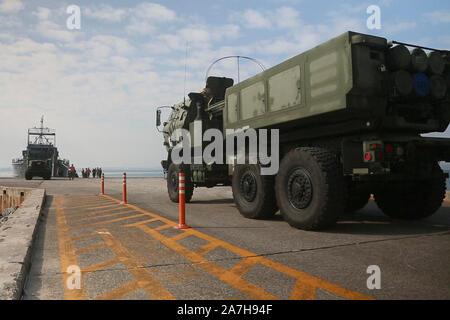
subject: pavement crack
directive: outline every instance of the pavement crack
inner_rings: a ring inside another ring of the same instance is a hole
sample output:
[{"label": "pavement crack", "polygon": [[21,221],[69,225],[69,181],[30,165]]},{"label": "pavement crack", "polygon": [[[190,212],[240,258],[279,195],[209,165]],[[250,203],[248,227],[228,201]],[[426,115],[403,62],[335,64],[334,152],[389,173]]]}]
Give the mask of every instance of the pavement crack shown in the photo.
[{"label": "pavement crack", "polygon": [[432,234],[415,235],[399,237],[383,239],[360,241],[355,242],[336,245],[325,246],[313,248],[301,249],[296,249],[283,251],[279,251],[270,253],[260,254],[260,256],[268,256],[281,254],[301,252],[306,252],[311,251],[331,249],[335,248],[351,246],[368,244],[375,243],[400,240],[426,237],[437,236],[449,235],[450,231],[441,232]]},{"label": "pavement crack", "polygon": [[[386,239],[370,240],[358,242],[314,248],[300,249],[280,251],[256,254],[252,255],[237,257],[232,257],[212,259],[205,262],[191,263],[193,262],[176,262],[160,264],[146,264],[132,269],[136,270],[141,269],[148,269],[161,268],[175,266],[193,266],[210,263],[214,263],[224,261],[229,261],[245,259],[249,259],[263,257],[267,257],[292,253],[297,253],[329,249],[359,245],[399,240],[425,237],[449,235],[450,231],[449,231],[432,234],[415,235]],[[89,273],[119,271],[124,271],[124,268],[110,268],[90,271]],[[42,273],[36,273],[31,276],[45,276],[49,273],[44,274]],[[63,275],[63,272],[55,272],[51,275]]]}]

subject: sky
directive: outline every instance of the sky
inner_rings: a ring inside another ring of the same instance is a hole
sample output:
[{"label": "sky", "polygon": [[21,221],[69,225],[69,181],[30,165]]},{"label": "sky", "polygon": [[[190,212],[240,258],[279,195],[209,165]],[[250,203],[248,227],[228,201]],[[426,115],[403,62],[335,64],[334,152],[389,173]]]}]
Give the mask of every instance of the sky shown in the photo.
[{"label": "sky", "polygon": [[[61,157],[69,159],[77,168],[98,166],[139,167],[157,167],[166,156],[162,137],[155,127],[155,111],[157,106],[174,104],[182,101],[185,94],[193,91],[197,92],[204,87],[205,72],[213,61],[226,55],[240,55],[252,57],[270,67],[349,30],[382,36],[390,40],[409,42],[442,49],[450,49],[450,1],[396,0],[371,1],[275,0],[262,1],[244,0],[138,1],[32,0],[0,0],[0,167],[10,167],[11,159],[19,157],[26,146],[26,134],[29,127],[37,126],[43,114],[46,126],[56,129],[58,146]],[[213,67],[211,74],[237,78],[236,62],[228,60]],[[370,15],[366,11],[370,5],[378,5],[381,11],[381,29],[368,30],[366,22]],[[71,15],[66,9],[73,4],[80,8],[80,29],[69,29],[66,22]],[[244,79],[260,71],[258,66],[250,62],[241,62],[240,79]]]}]

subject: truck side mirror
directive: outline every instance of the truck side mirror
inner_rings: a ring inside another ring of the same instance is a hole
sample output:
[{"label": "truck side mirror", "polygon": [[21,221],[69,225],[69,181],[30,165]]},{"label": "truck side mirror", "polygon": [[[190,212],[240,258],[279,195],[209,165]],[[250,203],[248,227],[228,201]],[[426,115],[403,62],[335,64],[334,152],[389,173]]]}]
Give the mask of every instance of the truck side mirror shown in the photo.
[{"label": "truck side mirror", "polygon": [[156,125],[158,128],[161,124],[161,111],[159,108],[156,112]]}]

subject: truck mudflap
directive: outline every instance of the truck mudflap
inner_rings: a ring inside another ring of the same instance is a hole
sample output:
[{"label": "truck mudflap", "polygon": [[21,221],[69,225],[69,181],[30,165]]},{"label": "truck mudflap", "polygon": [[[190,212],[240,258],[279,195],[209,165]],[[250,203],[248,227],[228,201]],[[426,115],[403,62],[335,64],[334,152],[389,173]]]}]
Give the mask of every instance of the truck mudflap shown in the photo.
[{"label": "truck mudflap", "polygon": [[450,139],[447,138],[399,136],[386,136],[382,137],[356,137],[345,139],[342,143],[342,159],[344,175],[361,176],[365,175],[378,176],[384,176],[388,175],[393,176],[403,171],[400,167],[410,171],[417,171],[412,168],[417,168],[422,164],[432,163],[436,161],[450,161]]}]

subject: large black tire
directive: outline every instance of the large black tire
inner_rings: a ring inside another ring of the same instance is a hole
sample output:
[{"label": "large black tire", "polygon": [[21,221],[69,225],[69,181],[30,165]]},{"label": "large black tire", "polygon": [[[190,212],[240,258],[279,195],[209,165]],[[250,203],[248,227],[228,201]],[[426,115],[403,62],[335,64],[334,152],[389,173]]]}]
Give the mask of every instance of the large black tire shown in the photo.
[{"label": "large black tire", "polygon": [[350,181],[348,184],[347,191],[347,195],[345,209],[344,208],[345,213],[351,213],[360,210],[366,206],[370,198],[370,193],[368,190],[356,188]]},{"label": "large black tire", "polygon": [[273,216],[278,211],[274,191],[274,176],[266,175],[261,175],[260,166],[255,164],[244,164],[235,166],[232,178],[232,188],[234,201],[239,211],[244,217],[252,219],[267,219]]},{"label": "large black tire", "polygon": [[346,197],[345,184],[341,166],[335,154],[325,149],[309,147],[294,149],[287,153],[281,162],[280,169],[276,178],[275,192],[278,205],[281,213],[286,221],[293,227],[306,230],[319,230],[327,228],[333,225],[344,211]]},{"label": "large black tire", "polygon": [[27,170],[25,173],[25,179],[27,180],[31,180],[33,177],[33,175]]},{"label": "large black tire", "polygon": [[445,196],[446,186],[444,173],[437,163],[434,163],[430,179],[414,182],[392,182],[386,185],[375,192],[375,200],[379,208],[388,216],[392,218],[407,220],[413,220],[422,219],[430,216],[439,209]]},{"label": "large black tire", "polygon": [[[179,184],[178,177],[180,170],[180,166],[173,163],[171,163],[168,169],[167,178],[167,188],[170,200],[173,202],[178,203],[179,201],[179,197],[178,188]],[[193,195],[194,187],[190,175],[190,170],[185,169],[185,202],[188,203],[190,202]]]}]

